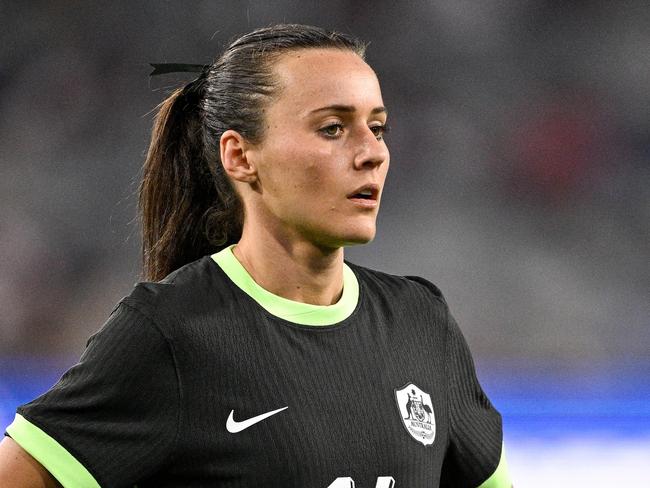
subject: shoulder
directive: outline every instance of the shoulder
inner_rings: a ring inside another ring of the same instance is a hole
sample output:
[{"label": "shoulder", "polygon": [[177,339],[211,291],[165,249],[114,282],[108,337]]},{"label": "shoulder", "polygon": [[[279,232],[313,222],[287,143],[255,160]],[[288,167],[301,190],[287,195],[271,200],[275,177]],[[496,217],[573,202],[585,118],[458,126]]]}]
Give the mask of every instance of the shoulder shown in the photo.
[{"label": "shoulder", "polygon": [[355,273],[359,280],[361,286],[366,289],[369,293],[376,293],[398,298],[432,303],[447,309],[447,304],[441,291],[436,285],[424,278],[417,276],[407,276],[395,275],[357,265],[346,261],[346,263]]},{"label": "shoulder", "polygon": [[174,324],[195,314],[204,314],[208,308],[219,307],[224,296],[223,291],[227,286],[227,280],[224,279],[223,274],[210,256],[206,256],[185,265],[174,271],[160,281],[152,282],[144,281],[136,283],[128,296],[123,297],[116,307],[122,304],[135,309],[160,327],[170,323]]}]

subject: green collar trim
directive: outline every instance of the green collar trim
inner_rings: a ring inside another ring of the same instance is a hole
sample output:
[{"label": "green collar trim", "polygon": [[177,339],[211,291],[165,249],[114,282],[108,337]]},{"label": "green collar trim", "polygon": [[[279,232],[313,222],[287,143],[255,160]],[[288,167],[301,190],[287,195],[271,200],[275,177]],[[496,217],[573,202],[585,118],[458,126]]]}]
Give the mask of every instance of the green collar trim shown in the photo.
[{"label": "green collar trim", "polygon": [[303,325],[321,326],[332,325],[342,321],[350,316],[356,308],[359,297],[359,285],[355,273],[344,262],[343,279],[343,294],[336,304],[323,306],[304,303],[287,299],[271,293],[256,283],[244,267],[237,259],[232,251],[234,244],[210,256],[233,282],[233,283],[246,293],[271,314],[287,321]]},{"label": "green collar trim", "polygon": [[7,428],[7,432],[18,444],[44,467],[66,488],[78,487],[99,488],[101,487],[87,469],[53,438],[17,413],[15,419]]}]

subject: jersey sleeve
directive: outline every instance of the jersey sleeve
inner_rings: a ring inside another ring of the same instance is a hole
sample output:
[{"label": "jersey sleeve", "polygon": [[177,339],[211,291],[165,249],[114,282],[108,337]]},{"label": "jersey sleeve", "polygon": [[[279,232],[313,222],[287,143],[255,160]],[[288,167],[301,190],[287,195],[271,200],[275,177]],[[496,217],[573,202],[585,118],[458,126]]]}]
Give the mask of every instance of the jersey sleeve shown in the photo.
[{"label": "jersey sleeve", "polygon": [[177,435],[181,393],[171,344],[151,320],[134,308],[121,301],[97,334],[91,337],[78,363],[66,372],[50,390],[33,401],[18,408],[15,421],[7,428],[7,434],[36,459],[65,487],[130,487],[158,470],[170,455]]},{"label": "jersey sleeve", "polygon": [[442,469],[441,487],[468,488],[510,488],[511,484],[504,455],[501,416],[488,399],[478,382],[472,357],[467,343],[453,317],[449,313],[449,323],[447,347],[448,406],[449,410],[450,428],[449,442]]}]

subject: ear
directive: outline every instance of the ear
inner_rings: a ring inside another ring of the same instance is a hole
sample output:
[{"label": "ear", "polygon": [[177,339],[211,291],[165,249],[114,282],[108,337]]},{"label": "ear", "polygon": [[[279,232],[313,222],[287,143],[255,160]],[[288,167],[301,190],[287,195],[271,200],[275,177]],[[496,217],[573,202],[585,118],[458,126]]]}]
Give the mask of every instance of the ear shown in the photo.
[{"label": "ear", "polygon": [[222,135],[220,139],[220,155],[223,167],[227,174],[236,181],[247,183],[254,183],[257,179],[257,172],[246,156],[247,142],[242,135],[233,130],[227,130]]}]

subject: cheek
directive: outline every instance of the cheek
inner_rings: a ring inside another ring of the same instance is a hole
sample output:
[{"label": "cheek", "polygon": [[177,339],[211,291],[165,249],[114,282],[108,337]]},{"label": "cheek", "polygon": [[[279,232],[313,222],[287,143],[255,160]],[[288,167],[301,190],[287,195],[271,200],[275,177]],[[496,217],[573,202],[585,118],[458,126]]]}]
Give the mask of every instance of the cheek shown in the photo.
[{"label": "cheek", "polygon": [[320,211],[332,213],[338,211],[342,205],[344,197],[346,193],[346,182],[348,182],[350,161],[347,158],[330,150],[320,152],[309,169],[309,173],[315,185],[315,192],[318,197],[317,205]]},{"label": "cheek", "polygon": [[388,158],[382,166],[383,166],[382,171],[382,179],[385,181],[386,178],[389,170],[390,164],[390,158]]},{"label": "cheek", "polygon": [[331,148],[307,148],[299,153],[294,154],[294,160],[295,164],[292,169],[292,174],[287,176],[298,185],[296,186],[304,187],[322,199],[338,191],[341,183],[340,177],[343,173],[346,164],[344,158],[337,156]]},{"label": "cheek", "polygon": [[285,197],[296,190],[303,185],[302,176],[303,170],[301,170],[302,162],[304,156],[299,148],[295,147],[288,141],[287,143],[274,148],[263,155],[264,160],[260,173],[264,189],[276,198]]},{"label": "cheek", "polygon": [[343,177],[346,173],[349,161],[330,144],[321,145],[320,141],[309,138],[304,140],[286,139],[275,144],[273,148],[264,155],[265,164],[261,176],[267,195],[274,201],[273,206],[279,205],[284,208],[283,212],[317,215],[335,209],[341,203],[336,201],[345,193]]}]

